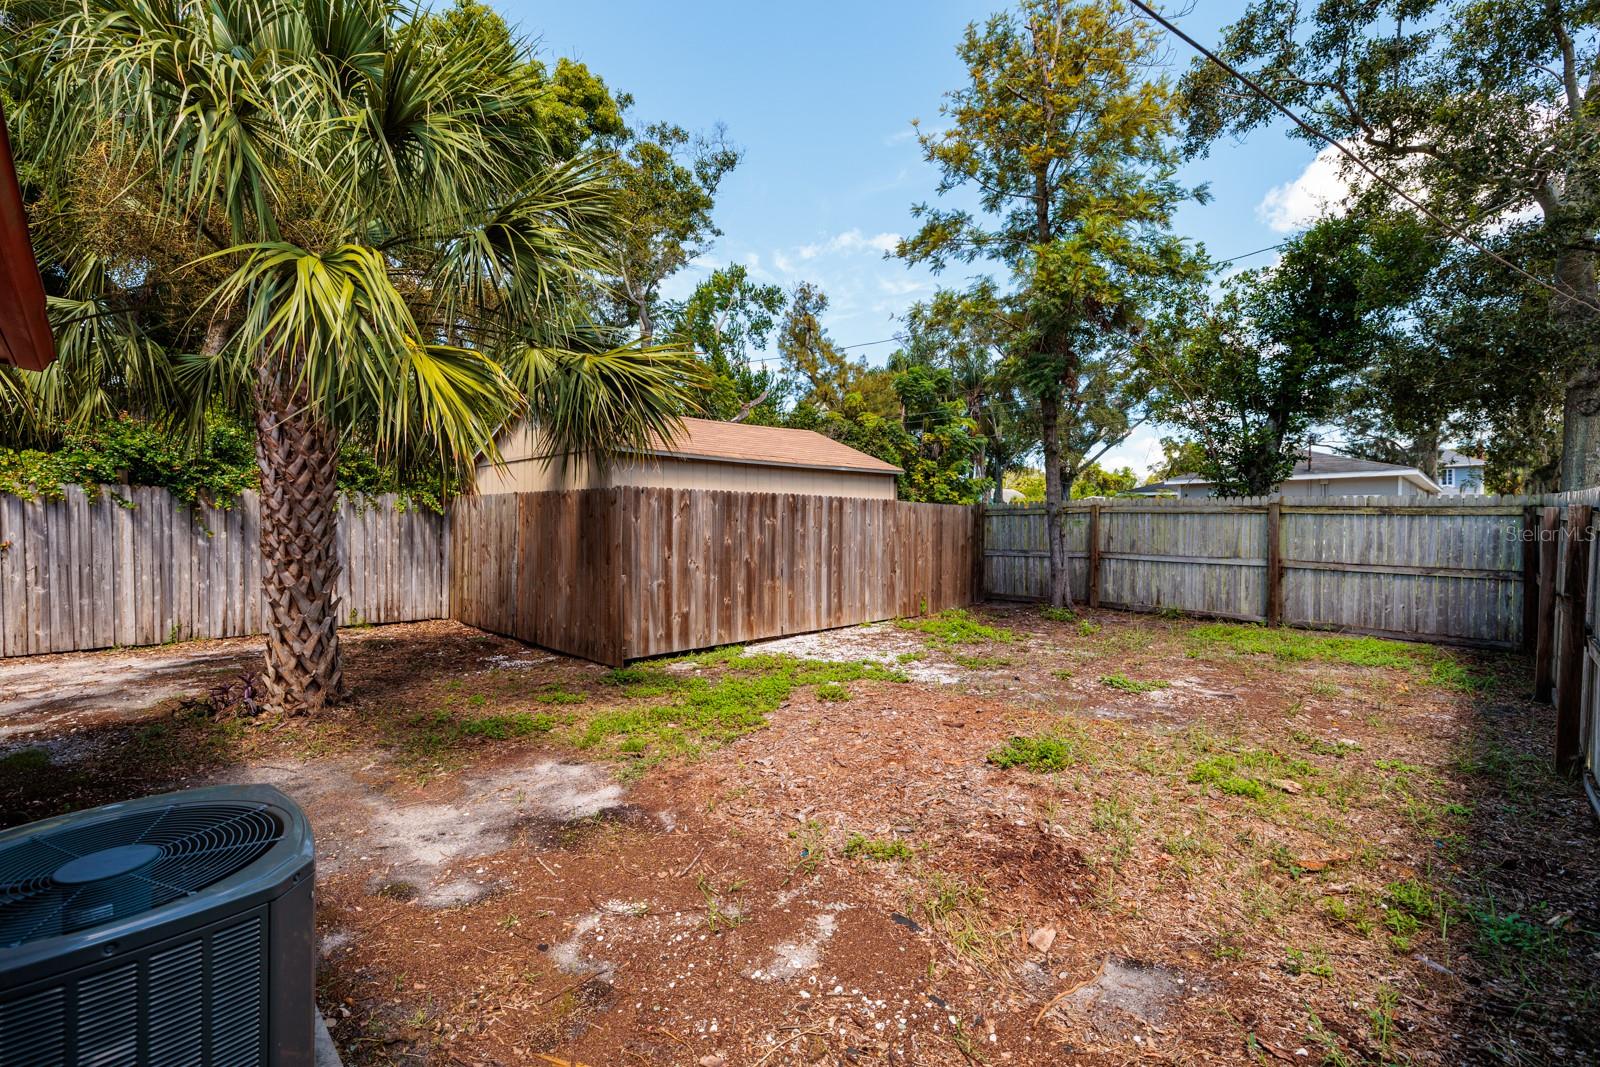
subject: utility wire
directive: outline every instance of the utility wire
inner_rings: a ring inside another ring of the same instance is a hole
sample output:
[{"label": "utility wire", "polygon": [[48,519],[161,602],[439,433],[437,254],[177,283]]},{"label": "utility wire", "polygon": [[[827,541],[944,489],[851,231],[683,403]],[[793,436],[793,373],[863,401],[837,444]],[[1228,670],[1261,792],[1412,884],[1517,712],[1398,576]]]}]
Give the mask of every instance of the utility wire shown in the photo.
[{"label": "utility wire", "polygon": [[1151,19],[1242,84],[1301,129],[1336,149],[1373,179],[1444,229],[1447,235],[1466,244],[1527,279],[1559,296],[1600,312],[1600,306],[1571,292],[1562,289],[1498,254],[1467,234],[1464,227],[1454,225],[1374,168],[1357,152],[1309,123],[1269,93],[1254,80],[1225,61],[1143,0],[1128,0]]},{"label": "utility wire", "polygon": [[1287,242],[1280,242],[1280,243],[1253,251],[1238,255],[1231,258],[1217,261],[1218,265],[1226,265],[1267,252],[1279,250],[1284,247]]}]

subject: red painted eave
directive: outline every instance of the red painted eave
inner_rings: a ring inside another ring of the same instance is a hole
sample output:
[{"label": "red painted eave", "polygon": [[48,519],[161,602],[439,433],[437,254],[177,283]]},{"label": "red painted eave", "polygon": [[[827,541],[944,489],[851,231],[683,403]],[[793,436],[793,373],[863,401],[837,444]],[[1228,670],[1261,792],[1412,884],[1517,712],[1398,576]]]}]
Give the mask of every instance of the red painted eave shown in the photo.
[{"label": "red painted eave", "polygon": [[29,370],[43,370],[56,356],[46,313],[46,298],[29,238],[21,194],[13,162],[3,114],[0,112],[0,363],[7,363]]}]

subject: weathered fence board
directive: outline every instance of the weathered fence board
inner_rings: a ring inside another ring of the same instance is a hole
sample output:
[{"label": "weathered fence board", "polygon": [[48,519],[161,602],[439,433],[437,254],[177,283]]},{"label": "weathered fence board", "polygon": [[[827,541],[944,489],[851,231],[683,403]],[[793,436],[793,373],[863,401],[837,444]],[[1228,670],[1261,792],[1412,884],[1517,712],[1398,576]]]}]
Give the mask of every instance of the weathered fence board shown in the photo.
[{"label": "weathered fence board", "polygon": [[[1393,498],[1354,498],[1306,503],[1264,498],[1207,501],[1109,500],[1068,504],[1065,517],[1075,600],[1137,610],[1174,609],[1201,615],[1509,648],[1523,638],[1524,500],[1401,502]],[[1043,599],[1047,595],[1049,556],[1043,507],[998,507],[985,512],[984,567],[987,594],[1000,598]]]},{"label": "weathered fence board", "polygon": [[[0,657],[163,643],[180,639],[247,636],[261,632],[259,506],[255,493],[245,493],[232,508],[184,507],[162,488],[108,487],[96,496],[69,486],[59,502],[30,501],[0,494]],[[444,517],[396,509],[394,497],[340,505],[338,553],[343,565],[337,587],[340,618],[344,623],[384,623],[448,617],[448,529]]]},{"label": "weathered fence board", "polygon": [[970,603],[976,597],[972,509],[854,498],[629,487],[556,493],[504,494],[460,501],[451,511],[453,616],[462,622],[565,652],[608,663],[916,614]]}]

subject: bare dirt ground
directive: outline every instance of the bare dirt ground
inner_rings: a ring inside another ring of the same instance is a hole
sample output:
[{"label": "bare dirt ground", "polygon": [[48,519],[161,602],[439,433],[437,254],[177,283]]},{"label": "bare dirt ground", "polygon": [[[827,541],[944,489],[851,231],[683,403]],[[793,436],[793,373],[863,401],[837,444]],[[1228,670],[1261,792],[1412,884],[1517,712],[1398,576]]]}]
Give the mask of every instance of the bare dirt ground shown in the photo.
[{"label": "bare dirt ground", "polygon": [[305,805],[318,835],[321,1007],[349,1064],[801,1064],[1576,1063],[1600,1060],[1600,839],[1578,787],[1547,772],[1552,713],[1521,699],[1529,685],[1520,658],[1104,612],[1048,620],[1035,608],[992,606],[966,614],[840,630],[612,671],[444,622],[347,631],[351,701],[316,721],[237,716],[228,679],[249,666],[250,643],[214,642],[0,663],[0,825],[164,788],[214,781],[272,781]]}]

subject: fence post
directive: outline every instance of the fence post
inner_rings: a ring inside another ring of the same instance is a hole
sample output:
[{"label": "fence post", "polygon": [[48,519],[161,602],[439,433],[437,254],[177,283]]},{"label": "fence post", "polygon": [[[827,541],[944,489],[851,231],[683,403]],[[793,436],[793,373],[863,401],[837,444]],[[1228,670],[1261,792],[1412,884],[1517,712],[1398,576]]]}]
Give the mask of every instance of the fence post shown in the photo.
[{"label": "fence post", "polygon": [[1087,594],[1089,608],[1098,608],[1100,603],[1101,573],[1101,544],[1100,537],[1101,507],[1099,503],[1093,503],[1089,505],[1088,536],[1087,552],[1088,556]]},{"label": "fence post", "polygon": [[1536,702],[1549,703],[1552,697],[1554,660],[1553,655],[1556,568],[1559,549],[1560,507],[1545,507],[1540,512],[1539,541],[1538,615],[1536,631],[1534,674],[1534,698]]},{"label": "fence post", "polygon": [[1557,700],[1555,763],[1558,773],[1570,773],[1579,758],[1583,693],[1587,592],[1593,506],[1572,504],[1568,509],[1567,526],[1567,551],[1564,576],[1565,608],[1559,651],[1560,659],[1560,684]]},{"label": "fence post", "polygon": [[1523,508],[1522,583],[1523,593],[1522,638],[1523,651],[1530,653],[1535,652],[1539,614],[1539,512],[1535,506],[1530,505]]},{"label": "fence post", "polygon": [[970,601],[974,603],[983,602],[986,592],[985,586],[986,578],[985,549],[987,518],[987,503],[980,499],[974,508],[974,528],[972,540],[973,548]]},{"label": "fence post", "polygon": [[1283,593],[1283,573],[1281,523],[1281,501],[1273,500],[1268,503],[1266,514],[1267,568],[1267,592],[1266,621],[1269,626],[1282,625],[1284,604]]}]

